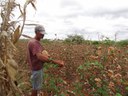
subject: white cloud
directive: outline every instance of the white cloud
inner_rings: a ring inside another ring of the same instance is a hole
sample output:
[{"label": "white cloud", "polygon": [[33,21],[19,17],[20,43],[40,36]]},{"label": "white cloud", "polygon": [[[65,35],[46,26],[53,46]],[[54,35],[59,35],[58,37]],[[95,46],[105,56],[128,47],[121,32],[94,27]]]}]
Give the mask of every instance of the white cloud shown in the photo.
[{"label": "white cloud", "polygon": [[[127,31],[127,27],[122,27],[124,26],[128,26],[128,1],[126,0],[37,0],[37,4],[36,5],[37,7],[37,11],[33,11],[35,10],[29,6],[27,12],[28,12],[27,19],[35,21],[37,21],[45,26],[46,30],[48,34],[47,35],[48,38],[52,38],[56,37],[53,35],[58,34],[58,38],[64,37],[68,34],[72,34],[77,31],[78,34],[80,30],[80,33],[81,34],[86,34],[83,32],[87,32],[88,34],[94,32],[95,35],[97,32],[106,36],[110,37],[116,33],[117,32],[121,32],[121,30]],[[85,30],[83,31],[81,31],[81,30]],[[118,28],[117,26],[118,24]]]}]

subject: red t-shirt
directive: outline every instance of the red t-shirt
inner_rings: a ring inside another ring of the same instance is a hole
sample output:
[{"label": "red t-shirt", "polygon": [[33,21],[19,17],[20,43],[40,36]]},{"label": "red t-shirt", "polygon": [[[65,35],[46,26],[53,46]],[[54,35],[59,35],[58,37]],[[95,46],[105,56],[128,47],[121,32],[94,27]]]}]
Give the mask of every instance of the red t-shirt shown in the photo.
[{"label": "red t-shirt", "polygon": [[36,71],[42,69],[43,63],[42,61],[37,58],[36,53],[41,52],[45,49],[41,46],[41,45],[39,41],[35,39],[31,39],[28,43],[27,48],[27,56],[28,62],[31,68],[31,70]]}]

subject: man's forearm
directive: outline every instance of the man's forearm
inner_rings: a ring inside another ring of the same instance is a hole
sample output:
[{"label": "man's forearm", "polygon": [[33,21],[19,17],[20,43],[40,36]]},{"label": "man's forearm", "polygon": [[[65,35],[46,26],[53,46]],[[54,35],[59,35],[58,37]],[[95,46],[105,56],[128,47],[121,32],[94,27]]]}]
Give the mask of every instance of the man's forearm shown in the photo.
[{"label": "man's forearm", "polygon": [[56,60],[52,58],[49,58],[49,62],[56,64],[60,66],[63,66],[64,64],[65,63],[61,60]]},{"label": "man's forearm", "polygon": [[39,53],[38,55],[37,53],[37,58],[44,62],[50,63],[49,62],[56,64],[60,66],[63,66],[64,64],[65,63],[61,60],[56,60],[50,57],[46,56],[43,55]]}]

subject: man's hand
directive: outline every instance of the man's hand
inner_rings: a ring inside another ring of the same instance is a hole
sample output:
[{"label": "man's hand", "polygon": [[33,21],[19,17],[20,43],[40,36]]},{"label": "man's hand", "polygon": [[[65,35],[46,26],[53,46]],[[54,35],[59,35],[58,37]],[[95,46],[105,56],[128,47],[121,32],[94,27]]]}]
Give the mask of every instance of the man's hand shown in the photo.
[{"label": "man's hand", "polygon": [[[64,61],[62,60],[56,60],[50,57],[49,53],[45,50],[44,49],[40,55],[40,53],[36,55],[41,58],[40,59],[40,60],[53,63],[59,65],[59,67],[63,67],[64,65]],[[42,60],[42,58],[43,58],[43,59]]]},{"label": "man's hand", "polygon": [[64,65],[64,61],[60,60],[54,60],[54,64],[55,63],[59,65],[59,67],[63,67]]}]

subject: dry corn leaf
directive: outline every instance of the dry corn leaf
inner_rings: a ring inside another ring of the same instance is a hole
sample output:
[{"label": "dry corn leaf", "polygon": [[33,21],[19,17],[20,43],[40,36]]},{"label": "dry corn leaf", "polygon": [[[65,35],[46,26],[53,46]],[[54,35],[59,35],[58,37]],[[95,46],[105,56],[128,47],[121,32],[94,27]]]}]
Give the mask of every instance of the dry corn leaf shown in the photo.
[{"label": "dry corn leaf", "polygon": [[23,12],[21,8],[20,4],[16,4],[19,8],[20,13],[23,14]]},{"label": "dry corn leaf", "polygon": [[28,82],[23,82],[19,84],[18,85],[19,89],[22,85],[23,86],[31,87],[31,84]]},{"label": "dry corn leaf", "polygon": [[14,61],[16,60],[10,59],[8,59],[6,66],[6,68],[8,72],[8,74],[12,80],[16,80],[16,76],[18,69],[17,71],[18,67],[18,64]]},{"label": "dry corn leaf", "polygon": [[14,82],[16,79],[17,70],[16,70],[12,67],[8,65],[6,66],[8,73],[9,76]]},{"label": "dry corn leaf", "polygon": [[34,2],[34,0],[26,0],[25,5],[24,3],[24,8],[26,8],[28,4]]},{"label": "dry corn leaf", "polygon": [[[15,77],[17,73],[17,67],[18,67],[16,62],[12,59],[9,59],[7,60],[8,57],[7,57],[11,50],[15,48],[14,44],[18,41],[19,37],[20,37],[23,30],[26,18],[26,8],[29,3],[31,3],[34,8],[36,8],[34,4],[34,0],[26,0],[29,2],[27,3],[26,4],[25,8],[21,9],[21,8],[20,4],[16,4],[15,0],[2,0],[0,7],[1,5],[1,15],[2,23],[0,29],[1,30],[0,35],[1,42],[0,46],[2,50],[1,51],[2,54],[0,54],[1,55],[0,62],[0,76],[1,74],[0,79],[5,82],[4,83],[0,85],[3,87],[0,87],[0,95],[5,96],[12,96],[17,95],[13,92],[20,93],[21,93],[23,92],[19,90],[14,83]],[[18,21],[17,22],[10,20],[12,19],[10,18],[15,16],[15,14],[13,14],[13,9],[18,6],[21,13],[23,17],[23,21],[22,21],[23,23],[21,27],[21,31],[20,28],[20,26],[16,27],[15,26],[17,25]],[[12,32],[13,34],[12,41],[10,40],[11,36]],[[7,53],[6,54],[5,58],[3,58],[3,53]],[[9,83],[6,85],[10,85],[8,86],[4,86],[5,83]],[[10,45],[14,47],[13,48],[11,47],[10,49]],[[2,62],[4,61],[7,61],[7,63]],[[5,46],[8,44],[9,44],[9,46]],[[6,75],[6,78],[3,77]],[[17,96],[21,96],[23,95],[19,95]],[[24,12],[21,11],[23,10]],[[5,93],[3,94],[1,93]],[[4,38],[5,37],[7,38]],[[2,88],[4,89],[1,89]]]},{"label": "dry corn leaf", "polygon": [[14,37],[13,43],[15,44],[18,40],[21,34],[20,33],[20,25],[19,25],[14,32],[13,38]]},{"label": "dry corn leaf", "polygon": [[6,31],[2,31],[0,35],[0,39],[2,37],[7,37],[8,36]]},{"label": "dry corn leaf", "polygon": [[17,21],[13,21],[9,22],[9,25],[13,27],[14,29],[14,25],[15,27],[18,22],[19,21]]},{"label": "dry corn leaf", "polygon": [[24,17],[25,15],[23,11],[18,18],[18,19]]},{"label": "dry corn leaf", "polygon": [[6,78],[2,77],[0,77],[0,79],[5,80],[3,81],[8,81]]},{"label": "dry corn leaf", "polygon": [[1,65],[5,67],[5,65],[1,59],[0,57],[0,67]]},{"label": "dry corn leaf", "polygon": [[36,11],[36,7],[34,3],[32,1],[31,4]]},{"label": "dry corn leaf", "polygon": [[7,39],[12,47],[15,49],[17,49],[8,37]]},{"label": "dry corn leaf", "polygon": [[9,65],[15,69],[18,69],[18,65],[15,60],[11,59],[6,60],[8,61],[8,64],[11,64]]},{"label": "dry corn leaf", "polygon": [[6,74],[4,72],[0,72],[0,76],[4,76]]},{"label": "dry corn leaf", "polygon": [[31,39],[33,38],[27,35],[23,34],[22,35],[22,36],[27,38]]},{"label": "dry corn leaf", "polygon": [[8,95],[6,96],[11,96],[12,95],[12,91],[8,92]]}]

